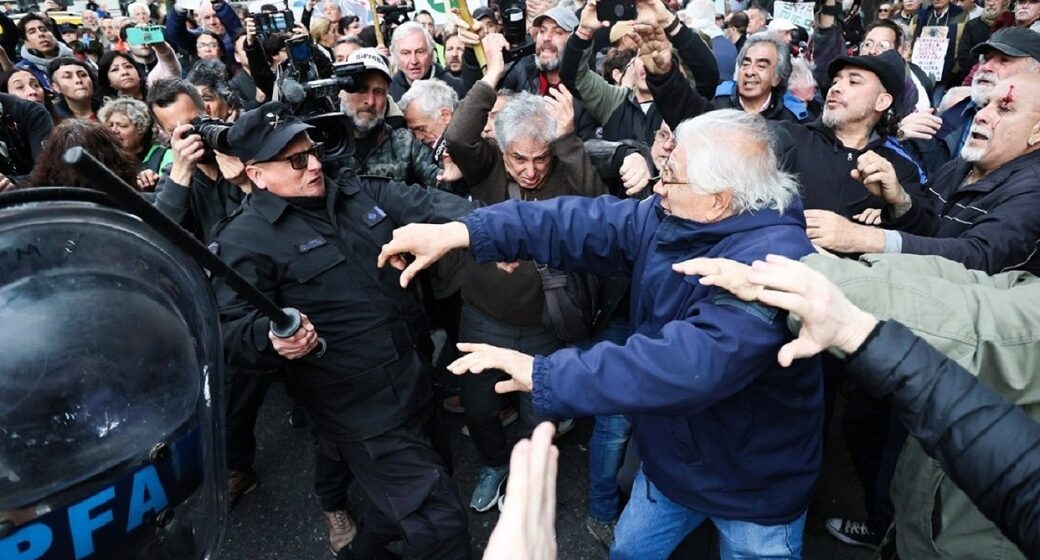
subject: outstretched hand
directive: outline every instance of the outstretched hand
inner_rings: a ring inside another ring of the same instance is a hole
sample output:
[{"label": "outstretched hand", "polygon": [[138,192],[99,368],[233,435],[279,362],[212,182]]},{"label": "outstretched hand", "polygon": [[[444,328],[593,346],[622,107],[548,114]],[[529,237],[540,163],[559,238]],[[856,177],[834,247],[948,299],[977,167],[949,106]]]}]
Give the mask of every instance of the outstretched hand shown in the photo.
[{"label": "outstretched hand", "polygon": [[[469,233],[465,225],[457,221],[442,225],[424,224],[410,224],[394,231],[391,241],[383,246],[377,258],[377,268],[383,268],[387,263],[401,271],[400,286],[405,289],[418,272],[430,266],[452,249],[469,247]],[[410,264],[404,257],[409,254],[416,258]]]},{"label": "outstretched hand", "polygon": [[459,343],[457,347],[459,351],[467,354],[457,359],[447,366],[450,371],[457,375],[468,373],[478,374],[488,370],[495,369],[500,370],[510,375],[512,379],[496,383],[495,387],[496,393],[505,393],[517,391],[531,392],[533,387],[533,357],[516,351],[484,344],[464,343]]}]

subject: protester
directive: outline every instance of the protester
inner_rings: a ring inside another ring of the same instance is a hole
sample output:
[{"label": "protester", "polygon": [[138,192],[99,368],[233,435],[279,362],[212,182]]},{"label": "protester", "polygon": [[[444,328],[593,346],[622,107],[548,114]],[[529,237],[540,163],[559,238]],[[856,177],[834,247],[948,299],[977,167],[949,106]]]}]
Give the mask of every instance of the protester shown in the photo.
[{"label": "protester", "polygon": [[[496,390],[531,392],[535,411],[558,415],[631,414],[642,463],[629,503],[618,522],[611,556],[666,558],[687,533],[710,517],[719,530],[723,550],[746,556],[800,557],[805,513],[821,459],[822,394],[819,361],[810,358],[783,369],[775,363],[775,351],[789,339],[783,317],[765,309],[730,304],[707,288],[695,287],[670,269],[678,255],[730,256],[746,263],[775,251],[798,257],[813,251],[802,229],[795,177],[779,171],[769,128],[760,116],[724,109],[685,122],[678,131],[679,143],[651,202],[572,198],[529,204],[514,202],[475,211],[461,222],[440,226],[414,225],[398,230],[380,254],[380,261],[402,269],[401,285],[452,248],[471,247],[479,263],[509,262],[525,258],[600,274],[618,269],[633,273],[632,323],[636,333],[622,346],[603,342],[586,351],[567,349],[537,356],[486,344],[461,344],[459,349],[470,353],[449,366],[457,375],[499,369],[509,374]],[[412,253],[416,259],[408,264],[401,253]],[[699,383],[685,382],[692,371]]]},{"label": "protester", "polygon": [[958,83],[963,83],[977,62],[977,57],[971,54],[976,46],[988,40],[999,29],[1015,26],[1014,15],[1008,11],[1009,0],[986,0],[979,16],[974,18],[965,26],[957,54],[957,61],[960,71]]},{"label": "protester", "polygon": [[458,97],[454,90],[438,79],[416,81],[400,100],[399,105],[403,111],[409,129],[417,139],[432,149],[441,138],[451,119],[454,112],[458,105]]},{"label": "protester", "polygon": [[73,57],[73,51],[63,43],[56,40],[46,18],[34,13],[29,13],[21,18],[18,23],[18,34],[23,38],[24,42],[21,48],[21,60],[14,66],[26,69],[33,73],[46,92],[52,93],[49,68],[51,62],[59,57]]},{"label": "protester", "polygon": [[431,150],[421,142],[406,129],[395,129],[387,123],[391,75],[382,56],[375,49],[366,48],[355,51],[348,58],[348,62],[363,64],[365,71],[356,78],[359,85],[356,92],[344,93],[343,111],[352,119],[355,150],[343,165],[353,169],[356,173],[377,175],[432,188],[446,187],[437,180],[441,172]]},{"label": "protester", "polygon": [[394,32],[390,48],[393,57],[392,62],[398,69],[392,78],[389,92],[394,101],[399,101],[412,83],[418,80],[434,78],[440,79],[453,88],[460,97],[466,95],[466,89],[461,81],[448,73],[444,68],[435,62],[436,44],[431,34],[418,22],[408,22],[398,27]]},{"label": "protester", "polygon": [[116,136],[121,146],[138,164],[139,170],[136,183],[141,190],[152,190],[158,182],[160,174],[172,163],[174,154],[169,148],[154,141],[154,125],[146,104],[138,100],[124,97],[107,102],[98,113],[98,120]]},{"label": "protester", "polygon": [[94,71],[88,64],[74,57],[60,57],[51,61],[48,70],[55,95],[54,112],[58,121],[73,118],[91,120],[96,120],[96,111],[101,105],[94,97],[96,78]]},{"label": "protester", "polygon": [[54,127],[36,158],[34,167],[28,180],[29,186],[73,186],[93,188],[90,182],[65,163],[63,157],[67,149],[76,146],[82,147],[127,183],[134,184],[137,176],[136,166],[112,133],[99,123],[81,119],[67,119]]},{"label": "protester", "polygon": [[111,51],[102,56],[98,68],[98,97],[102,99],[120,96],[125,96],[144,101],[147,90],[145,79],[140,68],[128,54],[115,51]]}]

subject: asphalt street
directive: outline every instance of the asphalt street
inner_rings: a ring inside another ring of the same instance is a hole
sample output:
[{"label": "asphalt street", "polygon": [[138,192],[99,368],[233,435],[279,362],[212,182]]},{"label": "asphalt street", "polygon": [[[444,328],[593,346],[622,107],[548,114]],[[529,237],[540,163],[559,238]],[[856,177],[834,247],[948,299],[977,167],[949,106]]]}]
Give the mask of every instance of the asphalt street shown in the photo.
[{"label": "asphalt street", "polygon": [[[293,429],[286,421],[291,404],[280,384],[272,388],[262,409],[257,428],[258,448],[256,466],[261,479],[260,487],[242,499],[230,515],[221,557],[228,560],[296,559],[325,560],[332,558],[327,545],[327,535],[318,503],[312,492],[312,450],[307,430]],[[827,517],[848,515],[862,520],[861,492],[843,448],[832,433],[829,451],[808,518],[803,558],[814,560],[867,560],[873,557],[868,549],[850,547],[837,542],[825,532],[822,521]],[[585,529],[587,469],[587,445],[592,420],[581,420],[574,429],[559,439],[560,454],[557,527],[560,560],[597,560],[607,558],[607,553]],[[462,418],[458,415],[450,415],[456,464],[456,481],[467,503],[478,472],[477,453],[469,439],[461,434]],[[674,554],[672,558],[705,559],[718,558],[712,527],[702,527]],[[494,509],[485,515],[470,511],[470,532],[475,558],[479,558],[499,513]],[[356,517],[365,506],[360,490],[351,488],[351,508]]]}]

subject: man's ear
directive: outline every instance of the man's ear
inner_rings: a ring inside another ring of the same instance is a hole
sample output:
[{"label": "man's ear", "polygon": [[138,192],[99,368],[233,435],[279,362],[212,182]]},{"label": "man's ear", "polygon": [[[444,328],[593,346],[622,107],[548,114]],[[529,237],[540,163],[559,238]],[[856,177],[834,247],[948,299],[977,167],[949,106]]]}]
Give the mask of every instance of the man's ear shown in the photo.
[{"label": "man's ear", "polygon": [[708,212],[708,217],[711,222],[719,221],[725,218],[731,213],[733,196],[731,189],[727,189],[713,195],[713,202],[711,207]]},{"label": "man's ear", "polygon": [[1040,121],[1039,123],[1035,124],[1027,141],[1027,145],[1031,148],[1040,144]]},{"label": "man's ear", "polygon": [[262,169],[252,164],[245,164],[245,174],[256,187],[262,189],[266,190],[266,186],[262,181]]},{"label": "man's ear", "polygon": [[875,102],[875,108],[874,108],[876,112],[883,113],[893,106],[894,98],[891,94],[884,92],[879,94]]},{"label": "man's ear", "polygon": [[619,69],[614,68],[611,72],[611,77],[615,84],[620,85],[622,78],[623,80],[624,73]]}]

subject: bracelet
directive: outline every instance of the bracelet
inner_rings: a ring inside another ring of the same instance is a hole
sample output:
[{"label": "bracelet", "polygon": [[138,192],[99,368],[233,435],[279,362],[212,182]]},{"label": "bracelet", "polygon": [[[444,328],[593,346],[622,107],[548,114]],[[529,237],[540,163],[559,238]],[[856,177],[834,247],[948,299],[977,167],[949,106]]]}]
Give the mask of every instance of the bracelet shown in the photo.
[{"label": "bracelet", "polygon": [[581,39],[586,41],[590,41],[594,38],[592,36],[587,34],[579,27],[579,28],[575,30],[575,35],[576,35]]},{"label": "bracelet", "polygon": [[664,28],[664,33],[668,36],[673,35],[679,28],[682,24],[682,23],[677,15],[670,24]]}]

